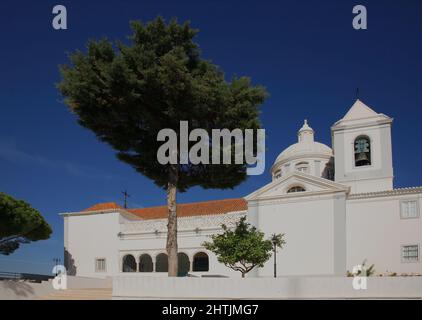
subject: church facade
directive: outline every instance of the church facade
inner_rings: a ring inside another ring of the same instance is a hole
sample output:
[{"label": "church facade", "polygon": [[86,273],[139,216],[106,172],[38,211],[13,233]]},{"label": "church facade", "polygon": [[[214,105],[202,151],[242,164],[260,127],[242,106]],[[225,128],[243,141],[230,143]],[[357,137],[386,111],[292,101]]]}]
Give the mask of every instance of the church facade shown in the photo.
[{"label": "church facade", "polygon": [[[306,121],[298,133],[298,142],[284,150],[276,159],[271,169],[272,181],[244,198],[182,204],[178,205],[178,217],[179,271],[181,275],[206,276],[240,276],[218,262],[214,254],[204,249],[201,244],[213,234],[221,231],[221,225],[233,226],[243,216],[269,237],[272,233],[285,233],[286,245],[277,255],[277,275],[282,276],[343,276],[355,266],[367,261],[367,265],[374,264],[377,274],[422,274],[422,263],[420,257],[420,246],[422,242],[422,221],[420,214],[422,187],[394,188],[391,134],[392,118],[376,112],[358,99],[344,117],[332,126],[332,148],[315,141],[313,130]],[[69,274],[90,277],[100,277],[113,276],[128,272],[146,276],[167,276],[166,236],[167,210],[165,206],[137,209],[125,209],[114,203],[101,203],[79,212],[62,213],[64,220],[65,265]],[[269,277],[273,275],[273,262],[271,258],[264,267],[252,271],[249,276],[258,277]]]}]

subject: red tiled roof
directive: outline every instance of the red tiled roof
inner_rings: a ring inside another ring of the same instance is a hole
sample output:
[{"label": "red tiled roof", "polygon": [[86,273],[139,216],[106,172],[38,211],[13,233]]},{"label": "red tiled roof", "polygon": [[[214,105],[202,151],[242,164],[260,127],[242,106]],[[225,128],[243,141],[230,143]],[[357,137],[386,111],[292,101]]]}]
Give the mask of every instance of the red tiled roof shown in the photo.
[{"label": "red tiled roof", "polygon": [[83,212],[94,211],[106,210],[113,209],[121,209],[123,208],[116,203],[114,202],[108,202],[106,203],[102,203],[96,204],[84,210],[83,211]]},{"label": "red tiled roof", "polygon": [[[247,210],[247,202],[242,198],[237,198],[235,199],[228,199],[193,203],[179,204],[177,206],[177,213],[178,217],[225,214],[230,212],[243,211]],[[135,209],[125,209],[129,212],[142,219],[155,219],[166,218],[168,215],[167,206],[158,206],[154,207]],[[110,209],[122,208],[115,203],[106,203],[98,204],[83,211],[92,211]]]},{"label": "red tiled roof", "polygon": [[[177,213],[178,217],[182,217],[206,215],[210,215],[223,214],[231,212],[247,210],[247,202],[241,198],[236,199],[230,199],[220,200],[201,202],[181,204],[177,205]],[[159,206],[155,207],[136,209],[128,209],[128,211],[143,219],[155,219],[166,218],[168,215],[167,206]]]}]

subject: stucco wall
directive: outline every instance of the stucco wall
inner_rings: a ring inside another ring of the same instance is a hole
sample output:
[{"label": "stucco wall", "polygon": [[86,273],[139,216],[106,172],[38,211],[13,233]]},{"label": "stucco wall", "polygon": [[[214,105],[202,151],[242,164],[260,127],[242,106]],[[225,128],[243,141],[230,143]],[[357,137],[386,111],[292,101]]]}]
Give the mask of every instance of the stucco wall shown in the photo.
[{"label": "stucco wall", "polygon": [[349,271],[354,265],[361,264],[364,259],[368,259],[368,264],[375,264],[375,268],[378,272],[383,273],[387,271],[401,273],[422,273],[422,264],[420,260],[415,263],[403,263],[401,259],[401,246],[416,244],[422,245],[422,218],[408,219],[400,219],[400,200],[418,199],[419,203],[419,208],[421,208],[421,195],[415,195],[406,195],[390,197],[384,197],[349,200],[347,202],[347,264]]},{"label": "stucco wall", "polygon": [[212,298],[221,299],[283,299],[306,298],[357,298],[361,297],[370,298],[422,298],[422,277],[397,277],[367,278],[367,290],[355,290],[352,283],[353,279],[345,277],[300,277],[266,278],[251,278],[241,279],[231,278],[227,279],[181,278],[151,278],[135,276],[121,276],[113,278],[113,299],[167,298],[172,299],[208,299]]},{"label": "stucco wall", "polygon": [[[66,266],[70,274],[87,277],[96,277],[103,278],[107,276],[115,275],[118,271],[118,264],[119,254],[118,249],[119,217],[119,213],[106,213],[108,214],[83,215],[79,215],[68,217],[67,226],[67,235],[65,235],[65,242],[68,246],[64,248],[68,253],[69,266]],[[95,267],[95,258],[106,258],[106,272],[96,272]]]},{"label": "stucco wall", "polygon": [[[155,266],[156,256],[161,253],[166,253],[166,221],[134,221],[142,224],[141,229],[137,226],[131,227],[131,221],[117,213],[105,213],[107,214],[75,215],[65,217],[65,248],[68,253],[70,262],[67,272],[75,271],[78,276],[102,278],[122,274],[122,263],[124,255],[131,254],[139,263],[139,257],[143,254],[149,254],[152,258],[154,265],[154,272],[143,275],[150,276],[166,277],[167,273],[155,273]],[[198,276],[205,275],[239,276],[238,272],[233,271],[217,261],[216,256],[203,248],[202,243],[210,239],[210,235],[221,231],[221,223],[232,223],[238,220],[242,214],[230,214],[223,217],[219,215],[190,218],[179,218],[178,245],[178,252],[188,254],[190,265],[189,273]],[[194,272],[192,267],[194,255],[199,252],[206,252],[209,258],[209,272]],[[96,272],[95,267],[95,258],[106,258],[107,272]],[[153,228],[159,228],[159,233],[148,231],[145,227],[148,223],[153,224]],[[202,229],[195,230],[198,225]],[[125,228],[129,225],[129,229]]]},{"label": "stucco wall", "polygon": [[[273,233],[285,233],[287,244],[277,255],[277,273],[281,276],[316,275],[342,275],[367,259],[369,264],[374,264],[378,273],[392,272],[403,273],[422,273],[422,264],[420,260],[414,263],[403,263],[401,257],[401,246],[414,244],[422,246],[422,218],[400,219],[400,200],[417,199],[421,208],[421,194],[413,194],[394,196],[345,200],[343,192],[329,194],[275,199],[249,203],[248,219],[269,237]],[[132,254],[139,262],[139,256],[144,253],[150,254],[154,262],[156,255],[165,251],[166,238],[165,223],[161,223],[161,228],[158,234],[146,231],[134,232],[125,231],[119,237],[124,221],[117,213],[100,214],[68,217],[65,243],[77,276],[102,278],[122,274],[122,257],[126,254]],[[188,254],[191,265],[191,274],[194,254],[202,250],[208,253],[210,270],[205,274],[239,277],[238,273],[231,270],[218,262],[214,254],[203,249],[201,245],[211,234],[221,231],[214,226],[226,220],[219,221],[216,217],[180,219],[181,227],[178,235],[179,251]],[[250,276],[271,276],[273,272],[273,257],[262,268],[250,273]],[[107,272],[95,272],[95,258],[107,258]],[[164,277],[166,273],[154,273],[148,275]],[[197,223],[201,228],[195,230]],[[229,219],[221,216],[218,219]]]},{"label": "stucco wall", "polygon": [[[178,232],[178,252],[187,254],[191,265],[189,273],[198,275],[205,274],[235,276],[239,274],[226,267],[222,264],[218,262],[216,257],[213,253],[206,250],[201,246],[204,241],[210,241],[211,232],[205,232],[203,231],[198,234],[194,232],[182,232]],[[132,240],[130,239],[121,240],[119,244],[120,265],[124,255],[128,254],[132,254],[139,263],[139,255],[146,253],[151,256],[154,264],[154,271],[156,256],[161,253],[166,253],[166,234],[163,233],[159,235],[151,235]],[[209,260],[209,271],[204,273],[192,271],[192,264],[194,255],[199,252],[204,252],[208,254]],[[154,272],[150,275],[162,276],[166,276],[168,273],[158,273]],[[218,232],[221,230],[214,230],[214,232]]]},{"label": "stucco wall", "polygon": [[[388,123],[384,125],[368,125],[367,127],[355,128],[333,132],[333,146],[335,157],[335,181],[352,187],[352,193],[368,192],[390,190],[393,188],[393,171],[392,160],[391,137],[391,127]],[[369,137],[371,142],[371,165],[363,167],[355,167],[354,156],[354,140],[361,135],[365,135]]]},{"label": "stucco wall", "polygon": [[[345,274],[345,258],[341,254],[345,249],[344,217],[344,199],[339,199],[333,194],[328,196],[310,197],[303,197],[281,201],[261,201],[256,208],[249,207],[252,214],[258,214],[258,226],[268,237],[274,233],[285,233],[286,244],[285,248],[279,251],[277,258],[277,271],[279,275],[289,276],[304,275],[322,275]],[[271,276],[273,272],[273,262],[272,258],[258,271],[257,276]],[[343,233],[334,232],[339,228]],[[340,255],[333,254],[340,251]],[[340,206],[336,201],[341,201]]]}]

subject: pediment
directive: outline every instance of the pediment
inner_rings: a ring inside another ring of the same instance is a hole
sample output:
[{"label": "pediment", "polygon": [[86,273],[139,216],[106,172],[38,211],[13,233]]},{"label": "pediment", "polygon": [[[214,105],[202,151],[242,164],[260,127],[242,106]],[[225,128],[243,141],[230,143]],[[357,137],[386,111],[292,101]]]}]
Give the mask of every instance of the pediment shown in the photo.
[{"label": "pediment", "polygon": [[[348,193],[350,189],[349,187],[326,179],[299,172],[293,172],[270,183],[245,197],[247,201],[263,199],[269,199],[283,197],[292,197],[330,193],[344,192]],[[293,187],[301,187],[305,189],[305,192],[288,193],[288,190]]]},{"label": "pediment", "polygon": [[367,118],[372,118],[378,116],[378,113],[376,112],[368,106],[359,100],[356,100],[356,101],[347,113],[343,118],[342,120],[348,121],[353,120]]},{"label": "pediment", "polygon": [[376,112],[361,101],[357,99],[356,101],[344,117],[333,125],[332,129],[339,129],[345,126],[350,127],[373,124],[388,123],[392,123],[393,119],[381,113]]}]

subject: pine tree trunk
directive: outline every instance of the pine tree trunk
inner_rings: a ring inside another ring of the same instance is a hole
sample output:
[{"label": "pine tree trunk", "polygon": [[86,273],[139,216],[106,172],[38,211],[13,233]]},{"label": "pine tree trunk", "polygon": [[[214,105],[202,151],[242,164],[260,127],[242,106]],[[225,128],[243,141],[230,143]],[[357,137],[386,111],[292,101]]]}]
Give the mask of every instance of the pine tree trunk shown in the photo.
[{"label": "pine tree trunk", "polygon": [[169,180],[167,188],[167,202],[168,210],[167,241],[166,248],[168,256],[168,277],[177,277],[178,273],[178,256],[177,233],[177,220],[176,201],[177,187],[178,173],[178,169],[176,165],[171,165],[169,172]]}]

